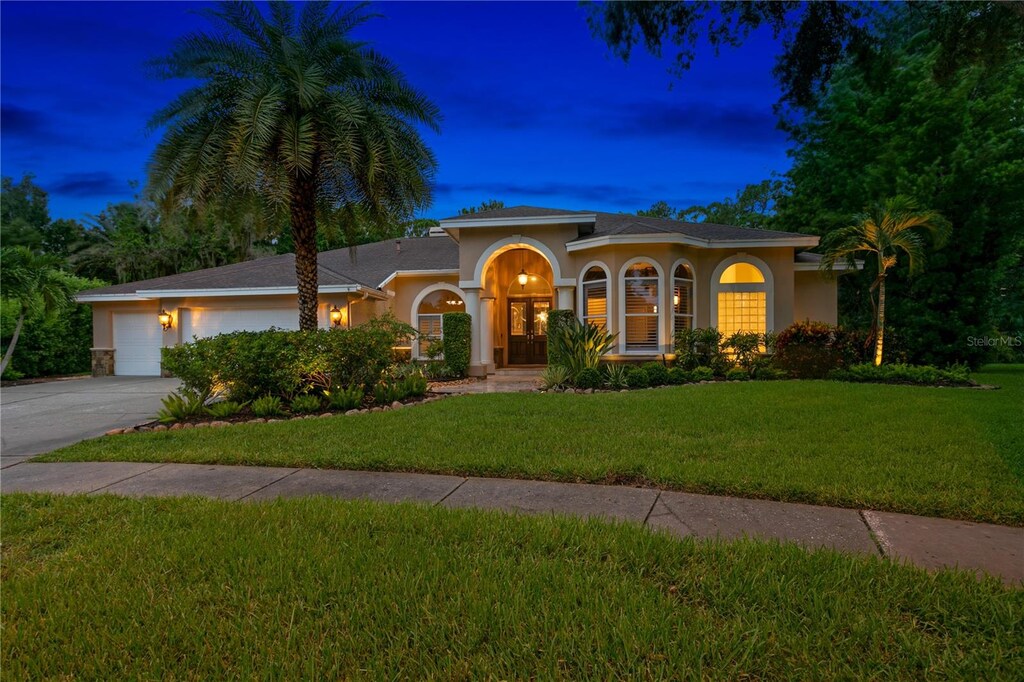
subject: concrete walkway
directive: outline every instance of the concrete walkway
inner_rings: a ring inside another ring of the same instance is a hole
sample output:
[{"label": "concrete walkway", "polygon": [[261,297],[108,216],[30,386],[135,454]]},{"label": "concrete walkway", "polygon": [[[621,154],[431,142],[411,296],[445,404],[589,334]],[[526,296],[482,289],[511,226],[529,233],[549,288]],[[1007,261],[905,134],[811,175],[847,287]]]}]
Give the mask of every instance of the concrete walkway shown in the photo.
[{"label": "concrete walkway", "polygon": [[196,495],[229,500],[259,500],[312,495],[391,502],[411,501],[455,508],[482,508],[524,513],[550,513],[628,521],[668,531],[679,536],[736,538],[747,536],[795,542],[809,548],[827,547],[850,553],[881,556],[931,569],[955,567],[991,574],[1014,586],[1024,583],[1024,529],[883,512],[867,511],[629,487],[404,473],[208,465],[136,463],[43,463],[25,462],[0,471],[0,491],[7,492],[106,493],[130,496],[163,496]]}]

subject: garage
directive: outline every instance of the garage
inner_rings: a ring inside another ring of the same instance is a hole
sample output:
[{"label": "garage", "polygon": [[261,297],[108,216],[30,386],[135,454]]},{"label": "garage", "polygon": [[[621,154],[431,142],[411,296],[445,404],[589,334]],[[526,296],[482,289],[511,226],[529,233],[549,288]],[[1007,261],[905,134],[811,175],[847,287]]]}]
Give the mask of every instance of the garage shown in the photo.
[{"label": "garage", "polygon": [[190,341],[193,337],[202,338],[239,331],[260,331],[273,327],[290,330],[298,330],[298,312],[296,308],[263,308],[241,309],[209,308],[194,308],[182,310],[181,328],[183,341]]},{"label": "garage", "polygon": [[161,328],[153,313],[113,313],[113,346],[115,351],[114,374],[120,376],[160,376],[160,366]]}]

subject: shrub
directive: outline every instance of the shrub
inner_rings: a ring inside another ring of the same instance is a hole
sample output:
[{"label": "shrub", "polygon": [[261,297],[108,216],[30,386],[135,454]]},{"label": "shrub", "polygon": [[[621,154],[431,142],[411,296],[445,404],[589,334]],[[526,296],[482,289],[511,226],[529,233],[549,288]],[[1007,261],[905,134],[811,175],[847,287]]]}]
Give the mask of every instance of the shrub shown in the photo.
[{"label": "shrub", "polygon": [[586,389],[596,389],[601,388],[604,382],[604,378],[600,370],[596,367],[586,367],[578,372],[573,382],[577,388]]},{"label": "shrub", "polygon": [[556,354],[561,360],[560,364],[567,368],[571,380],[575,381],[576,376],[583,370],[588,368],[597,369],[603,357],[614,345],[615,337],[596,325],[581,322],[574,317],[560,322],[556,335],[548,335],[548,345],[556,347]]},{"label": "shrub", "polygon": [[729,349],[735,362],[749,375],[760,353],[763,339],[762,335],[755,332],[735,332],[724,342],[723,347]]},{"label": "shrub", "polygon": [[678,385],[687,383],[691,380],[690,373],[680,367],[673,367],[668,370],[668,384],[673,385]]},{"label": "shrub", "polygon": [[753,371],[752,378],[756,380],[781,380],[789,378],[788,373],[784,370],[768,365],[757,365]]},{"label": "shrub", "polygon": [[692,370],[698,367],[710,367],[715,374],[724,374],[730,367],[732,363],[722,350],[722,334],[715,328],[706,328],[684,329],[677,331],[674,341],[674,348],[676,355],[676,364],[687,370]]},{"label": "shrub", "polygon": [[828,375],[830,379],[842,381],[928,385],[964,386],[972,384],[967,365],[954,365],[944,370],[930,365],[886,364],[878,366],[868,363],[849,366],[845,369],[834,370]]},{"label": "shrub", "polygon": [[863,340],[862,336],[833,325],[820,322],[803,321],[792,324],[777,335],[773,363],[796,378],[824,378],[831,371],[857,362],[860,358]]},{"label": "shrub", "polygon": [[628,387],[627,378],[628,370],[628,366],[619,364],[610,364],[605,366],[606,385],[610,388],[616,390],[620,390]]},{"label": "shrub", "polygon": [[254,415],[262,418],[280,416],[284,413],[282,400],[277,396],[272,396],[268,395],[256,399],[252,401],[251,408]]},{"label": "shrub", "polygon": [[394,382],[380,381],[374,387],[373,394],[375,403],[382,406],[391,404],[396,401],[399,401],[407,397],[406,387],[403,382]]},{"label": "shrub", "polygon": [[184,389],[177,393],[173,393],[162,399],[162,407],[156,418],[162,423],[172,423],[201,415],[204,411],[204,405],[210,394],[193,391]]},{"label": "shrub", "polygon": [[269,330],[258,332],[237,332],[199,340],[162,350],[164,368],[180,379],[186,389],[201,392],[226,390],[233,400],[243,401],[270,394],[288,400],[301,392],[313,388],[326,391],[329,387],[376,383],[394,361],[393,347],[413,329],[389,316],[383,316],[349,329],[302,331]]},{"label": "shrub", "polygon": [[559,365],[549,365],[541,374],[542,387],[546,390],[560,389],[566,386],[569,380],[569,374],[567,368]]},{"label": "shrub", "polygon": [[467,376],[471,357],[471,317],[468,313],[460,312],[451,312],[442,314],[443,351],[445,363],[456,376]]},{"label": "shrub", "polygon": [[628,388],[635,389],[640,389],[650,387],[650,381],[647,373],[642,367],[630,367],[626,374],[626,383]]},{"label": "shrub", "polygon": [[290,411],[295,414],[306,414],[316,412],[320,410],[322,406],[321,397],[311,394],[303,394],[295,397],[290,404]]},{"label": "shrub", "polygon": [[693,382],[709,381],[713,380],[715,375],[713,370],[709,367],[698,367],[690,372],[690,380]]},{"label": "shrub", "polygon": [[547,345],[548,365],[568,366],[562,354],[562,349],[550,341],[560,336],[562,328],[576,320],[575,313],[571,310],[559,309],[549,310],[547,324],[547,334],[549,341]]},{"label": "shrub", "polygon": [[742,381],[750,380],[750,375],[747,370],[740,367],[736,367],[728,371],[724,377],[728,380],[733,381],[737,380]]},{"label": "shrub", "polygon": [[331,408],[337,410],[348,410],[358,408],[362,403],[364,396],[364,391],[362,386],[358,385],[354,385],[347,388],[336,387],[330,390],[327,394],[328,403]]},{"label": "shrub", "polygon": [[648,377],[650,386],[659,386],[666,385],[670,383],[669,371],[667,367],[661,363],[652,361],[643,364],[642,367]]},{"label": "shrub", "polygon": [[459,378],[457,374],[443,362],[430,362],[424,364],[423,369],[425,376],[432,380],[441,381]]},{"label": "shrub", "polygon": [[407,375],[403,380],[403,389],[407,396],[418,397],[425,395],[427,391],[428,385],[426,377],[421,373],[416,373]]},{"label": "shrub", "polygon": [[236,415],[241,412],[244,405],[234,401],[226,400],[211,404],[205,409],[208,415],[217,419],[225,419]]}]

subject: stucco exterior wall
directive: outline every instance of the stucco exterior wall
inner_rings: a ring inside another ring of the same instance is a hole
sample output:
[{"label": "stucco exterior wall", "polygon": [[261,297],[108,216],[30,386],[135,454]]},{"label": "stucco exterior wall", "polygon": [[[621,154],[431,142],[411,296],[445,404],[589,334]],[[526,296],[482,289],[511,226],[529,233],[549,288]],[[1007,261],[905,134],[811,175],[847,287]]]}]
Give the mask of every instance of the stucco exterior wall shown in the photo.
[{"label": "stucco exterior wall", "polygon": [[818,321],[834,324],[838,324],[837,282],[835,278],[828,278],[816,271],[797,271],[795,275],[795,290],[793,321]]}]

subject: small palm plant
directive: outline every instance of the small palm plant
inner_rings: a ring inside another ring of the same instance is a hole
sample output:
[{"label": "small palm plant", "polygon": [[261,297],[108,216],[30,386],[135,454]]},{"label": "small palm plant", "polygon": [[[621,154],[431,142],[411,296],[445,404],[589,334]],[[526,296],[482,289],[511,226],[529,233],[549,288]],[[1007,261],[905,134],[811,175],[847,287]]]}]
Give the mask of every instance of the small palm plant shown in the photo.
[{"label": "small palm plant", "polygon": [[932,210],[923,210],[917,207],[912,200],[904,196],[896,196],[871,206],[864,212],[856,216],[854,224],[831,233],[822,240],[823,254],[820,267],[826,274],[831,274],[836,263],[845,260],[852,265],[856,255],[867,254],[876,258],[877,274],[870,290],[873,296],[877,288],[877,303],[871,298],[876,309],[875,352],[874,362],[876,366],[882,364],[885,322],[885,283],[888,271],[896,265],[900,252],[908,257],[910,275],[918,274],[924,267],[926,244],[925,235],[930,233],[934,247],[941,246],[949,236],[950,226],[940,214]]},{"label": "small palm plant", "polygon": [[74,288],[68,275],[59,269],[59,260],[52,256],[35,254],[23,245],[0,249],[0,288],[5,299],[18,302],[18,317],[12,337],[0,363],[0,374],[7,370],[21,333],[25,319],[29,312],[40,308],[48,314],[59,313],[74,304]]},{"label": "small palm plant", "polygon": [[604,355],[614,347],[616,336],[595,325],[581,322],[574,318],[565,322],[548,341],[555,344],[555,352],[557,357],[561,358],[563,364],[568,371],[570,380],[574,380],[582,370],[589,368],[598,369]]}]

